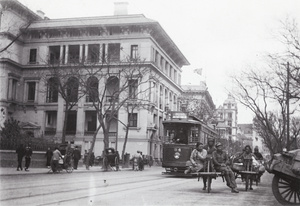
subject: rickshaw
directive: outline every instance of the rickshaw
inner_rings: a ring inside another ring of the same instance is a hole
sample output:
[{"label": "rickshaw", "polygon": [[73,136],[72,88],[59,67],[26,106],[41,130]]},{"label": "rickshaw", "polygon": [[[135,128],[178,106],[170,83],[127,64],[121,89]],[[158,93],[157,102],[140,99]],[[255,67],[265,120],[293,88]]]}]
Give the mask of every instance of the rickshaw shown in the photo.
[{"label": "rickshaw", "polygon": [[[61,152],[62,156],[59,160],[58,165],[57,169],[56,167],[56,172],[63,172],[61,171],[66,170],[67,173],[72,173],[73,171],[72,159],[73,153],[73,149],[68,146],[70,145],[66,144],[63,144],[59,145],[59,151]],[[52,173],[55,169],[53,168],[53,164],[51,164],[51,168],[48,172],[48,173]]]},{"label": "rickshaw", "polygon": [[287,152],[285,151],[281,153],[274,154],[271,160],[266,164],[266,170],[270,173],[274,174],[272,184],[272,188],[273,194],[279,203],[286,205],[300,205],[300,149],[289,151]]},{"label": "rickshaw", "polygon": [[116,152],[114,148],[108,148],[103,151],[103,167],[106,172],[108,169],[108,168],[114,171],[119,171],[119,154],[117,150]]}]

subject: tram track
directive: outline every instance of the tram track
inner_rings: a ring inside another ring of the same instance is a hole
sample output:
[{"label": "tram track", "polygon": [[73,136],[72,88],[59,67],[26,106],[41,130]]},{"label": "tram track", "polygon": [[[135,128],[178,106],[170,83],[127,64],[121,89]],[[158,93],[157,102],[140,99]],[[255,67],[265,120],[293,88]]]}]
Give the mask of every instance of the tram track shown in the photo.
[{"label": "tram track", "polygon": [[[153,180],[142,181],[144,182],[139,181],[133,182],[129,184],[128,183],[116,185],[112,185],[114,186],[118,186],[113,188],[112,187],[108,188],[111,189],[103,192],[98,192],[94,194],[90,195],[84,195],[79,197],[66,199],[59,201],[55,201],[43,204],[39,204],[38,206],[54,205],[58,205],[65,204],[69,202],[74,202],[75,200],[78,204],[79,202],[77,201],[82,201],[86,203],[84,200],[91,199],[96,198],[94,197],[100,198],[101,196],[110,195],[117,193],[123,193],[121,194],[127,193],[131,193],[135,191],[136,190],[145,190],[161,188],[163,184],[163,187],[168,187],[176,185],[180,185],[190,180],[184,179],[178,179],[178,181],[169,181],[166,179],[158,178],[154,181],[156,181],[160,180],[164,182],[160,184],[156,183],[158,182],[153,182]],[[150,182],[153,184],[142,184],[140,183],[147,183],[145,182]],[[81,203],[77,205],[82,205]]]},{"label": "tram track", "polygon": [[[73,186],[77,186],[79,182],[77,181],[72,183],[69,188],[65,188],[59,187],[59,190],[52,192],[43,192],[42,189],[49,186],[49,184],[38,185],[34,186],[17,188],[10,188],[6,190],[11,190],[15,191],[17,189],[21,190],[25,188],[29,191],[34,189],[39,191],[41,193],[29,193],[25,195],[19,196],[11,196],[8,198],[4,198],[0,200],[1,204],[8,203],[12,201],[15,202],[22,202],[26,199],[46,199],[51,196],[54,196],[62,194],[69,194],[76,193],[81,194],[85,191],[98,190],[104,188],[118,188],[122,187],[122,190],[116,189],[116,191],[111,191],[110,193],[119,191],[128,190],[128,185],[137,185],[142,182],[147,184],[140,187],[144,187],[148,185],[153,185],[148,183],[159,182],[160,180],[164,181],[165,177],[156,177],[149,179],[149,176],[144,175],[137,178],[136,176],[119,178],[105,178],[107,182],[110,182],[108,187],[103,181],[103,176],[94,179],[96,186],[92,186],[88,184],[86,179],[80,181],[80,187],[72,188]],[[56,187],[63,184],[61,183],[51,184],[51,187]],[[97,195],[108,194],[104,190],[96,194]],[[79,199],[88,197],[88,195],[83,196],[79,195]],[[65,201],[73,200],[75,198],[71,198],[71,199]],[[118,181],[122,179],[123,182]],[[87,185],[83,187],[82,185]],[[43,205],[45,204],[40,204]]]},{"label": "tram track", "polygon": [[[9,183],[8,187],[6,186],[4,182],[1,182],[2,186],[1,184],[0,192],[3,191],[15,190],[19,189],[23,189],[40,188],[52,186],[56,186],[57,184],[58,183],[48,184],[50,183],[34,185],[29,186],[27,185],[21,186],[23,185],[22,182],[18,181],[13,182],[15,183]],[[53,176],[52,175],[54,181],[60,181],[65,179],[67,179],[62,176],[59,176],[61,174],[53,174],[58,176]],[[97,176],[97,181],[100,181],[104,179],[110,181],[112,177],[107,178],[107,176],[99,176],[98,178]],[[86,179],[82,179],[79,182],[77,178],[76,184],[85,183],[86,183]],[[126,179],[132,179],[136,178],[136,176],[127,176]],[[125,177],[117,177],[113,179],[115,180],[122,179]],[[149,175],[143,175],[139,177],[142,177],[149,178]],[[48,181],[45,179],[41,179],[43,180],[39,180],[41,183],[41,181],[44,182]],[[59,178],[57,180],[57,177],[61,177]],[[38,181],[36,182],[39,183]],[[24,182],[26,182],[25,180]]]}]

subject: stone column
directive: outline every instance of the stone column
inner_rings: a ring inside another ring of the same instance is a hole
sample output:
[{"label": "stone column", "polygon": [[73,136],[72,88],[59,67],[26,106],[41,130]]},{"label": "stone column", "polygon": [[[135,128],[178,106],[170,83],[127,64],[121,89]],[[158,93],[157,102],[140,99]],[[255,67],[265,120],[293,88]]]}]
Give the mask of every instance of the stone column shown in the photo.
[{"label": "stone column", "polygon": [[85,51],[84,58],[86,62],[88,59],[88,44],[86,44],[85,47]]},{"label": "stone column", "polygon": [[59,60],[60,64],[64,63],[63,60],[63,45],[61,45],[60,48],[60,55]]},{"label": "stone column", "polygon": [[84,62],[82,59],[83,53],[82,49],[83,51],[83,46],[81,43],[79,51],[79,62]]},{"label": "stone column", "polygon": [[70,46],[66,45],[65,52],[65,64],[69,63],[68,62],[68,57],[69,59],[68,55],[69,51],[69,47]]}]

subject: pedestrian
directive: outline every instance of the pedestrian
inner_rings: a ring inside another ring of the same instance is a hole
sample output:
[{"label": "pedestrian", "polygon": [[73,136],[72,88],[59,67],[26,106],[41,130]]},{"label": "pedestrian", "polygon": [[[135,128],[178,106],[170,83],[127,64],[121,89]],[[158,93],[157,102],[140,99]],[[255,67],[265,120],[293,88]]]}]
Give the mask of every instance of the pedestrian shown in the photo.
[{"label": "pedestrian", "polygon": [[256,146],[254,150],[254,154],[253,152],[254,156],[255,154],[256,160],[263,160],[263,156],[262,155],[259,151],[258,147]]},{"label": "pedestrian", "polygon": [[186,174],[193,172],[198,172],[204,168],[204,162],[206,158],[207,154],[207,152],[204,148],[203,150],[203,143],[199,142],[197,142],[196,147],[192,152],[190,156],[190,160],[186,162],[187,169],[183,172]]},{"label": "pedestrian", "polygon": [[[207,156],[206,159],[210,159],[211,160],[212,158],[212,154],[215,150],[216,152],[215,144],[215,140],[212,138],[208,138],[207,146],[206,144],[204,147],[204,148],[207,152]],[[206,190],[207,177],[203,177],[203,190]],[[212,160],[211,162],[210,160],[210,165],[209,165],[211,169],[212,172],[214,170]],[[208,165],[208,161],[206,161],[204,167],[206,168]]]},{"label": "pedestrian", "polygon": [[46,167],[49,168],[50,168],[51,164],[51,160],[53,155],[53,153],[50,147],[48,147],[48,148],[45,155],[46,157]]},{"label": "pedestrian", "polygon": [[225,151],[222,150],[222,145],[219,141],[215,146],[216,146],[216,151],[213,152],[212,155],[214,166],[217,172],[220,172],[224,174],[227,186],[231,188],[231,192],[235,193],[239,193],[238,189],[237,191],[237,186],[235,181],[235,177],[233,172],[229,166],[230,162],[229,163],[229,159]]},{"label": "pedestrian", "polygon": [[87,165],[87,161],[88,155],[87,150],[85,150],[83,161],[84,165]]},{"label": "pedestrian", "polygon": [[77,170],[79,160],[81,159],[81,153],[79,149],[78,150],[78,146],[75,146],[75,148],[73,152],[74,165],[74,169]]},{"label": "pedestrian", "polygon": [[142,158],[140,152],[141,151],[137,151],[135,155],[134,153],[132,160],[133,160],[133,170],[137,171],[141,169],[138,167],[140,166],[140,162]]},{"label": "pedestrian", "polygon": [[59,163],[59,159],[63,157],[62,156],[59,150],[58,151],[58,147],[55,147],[55,149],[53,153],[52,160],[52,165],[51,163],[52,169],[52,171],[55,173],[57,171]]},{"label": "pedestrian", "polygon": [[23,144],[20,144],[16,151],[17,155],[18,161],[17,171],[22,170],[23,170],[22,165],[22,161],[25,154],[25,150]]},{"label": "pedestrian", "polygon": [[29,143],[25,149],[25,171],[30,171],[28,170],[31,162],[31,157],[33,152],[31,148],[31,146]]},{"label": "pedestrian", "polygon": [[94,164],[95,157],[94,152],[92,152],[89,160],[89,166],[91,166],[91,168]]}]

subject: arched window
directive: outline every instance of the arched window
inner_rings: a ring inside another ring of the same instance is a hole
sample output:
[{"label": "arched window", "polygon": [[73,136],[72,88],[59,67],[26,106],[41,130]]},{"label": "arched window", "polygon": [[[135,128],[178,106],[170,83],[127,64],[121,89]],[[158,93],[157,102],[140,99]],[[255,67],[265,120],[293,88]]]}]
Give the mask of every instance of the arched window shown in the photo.
[{"label": "arched window", "polygon": [[107,87],[106,92],[107,90],[106,95],[106,101],[110,102],[118,100],[119,92],[119,78],[115,76],[112,76],[108,78],[106,84],[106,89]]},{"label": "arched window", "polygon": [[87,81],[87,86],[86,90],[87,90],[86,102],[97,102],[98,100],[99,94],[98,90],[99,82],[97,78],[93,76],[91,77],[89,77]]},{"label": "arched window", "polygon": [[78,79],[74,77],[70,77],[67,82],[67,98],[69,102],[77,102],[78,100],[78,93],[79,83]]},{"label": "arched window", "polygon": [[57,78],[53,77],[52,77],[48,80],[47,85],[47,93],[46,102],[50,103],[53,102],[58,102],[58,82]]}]

